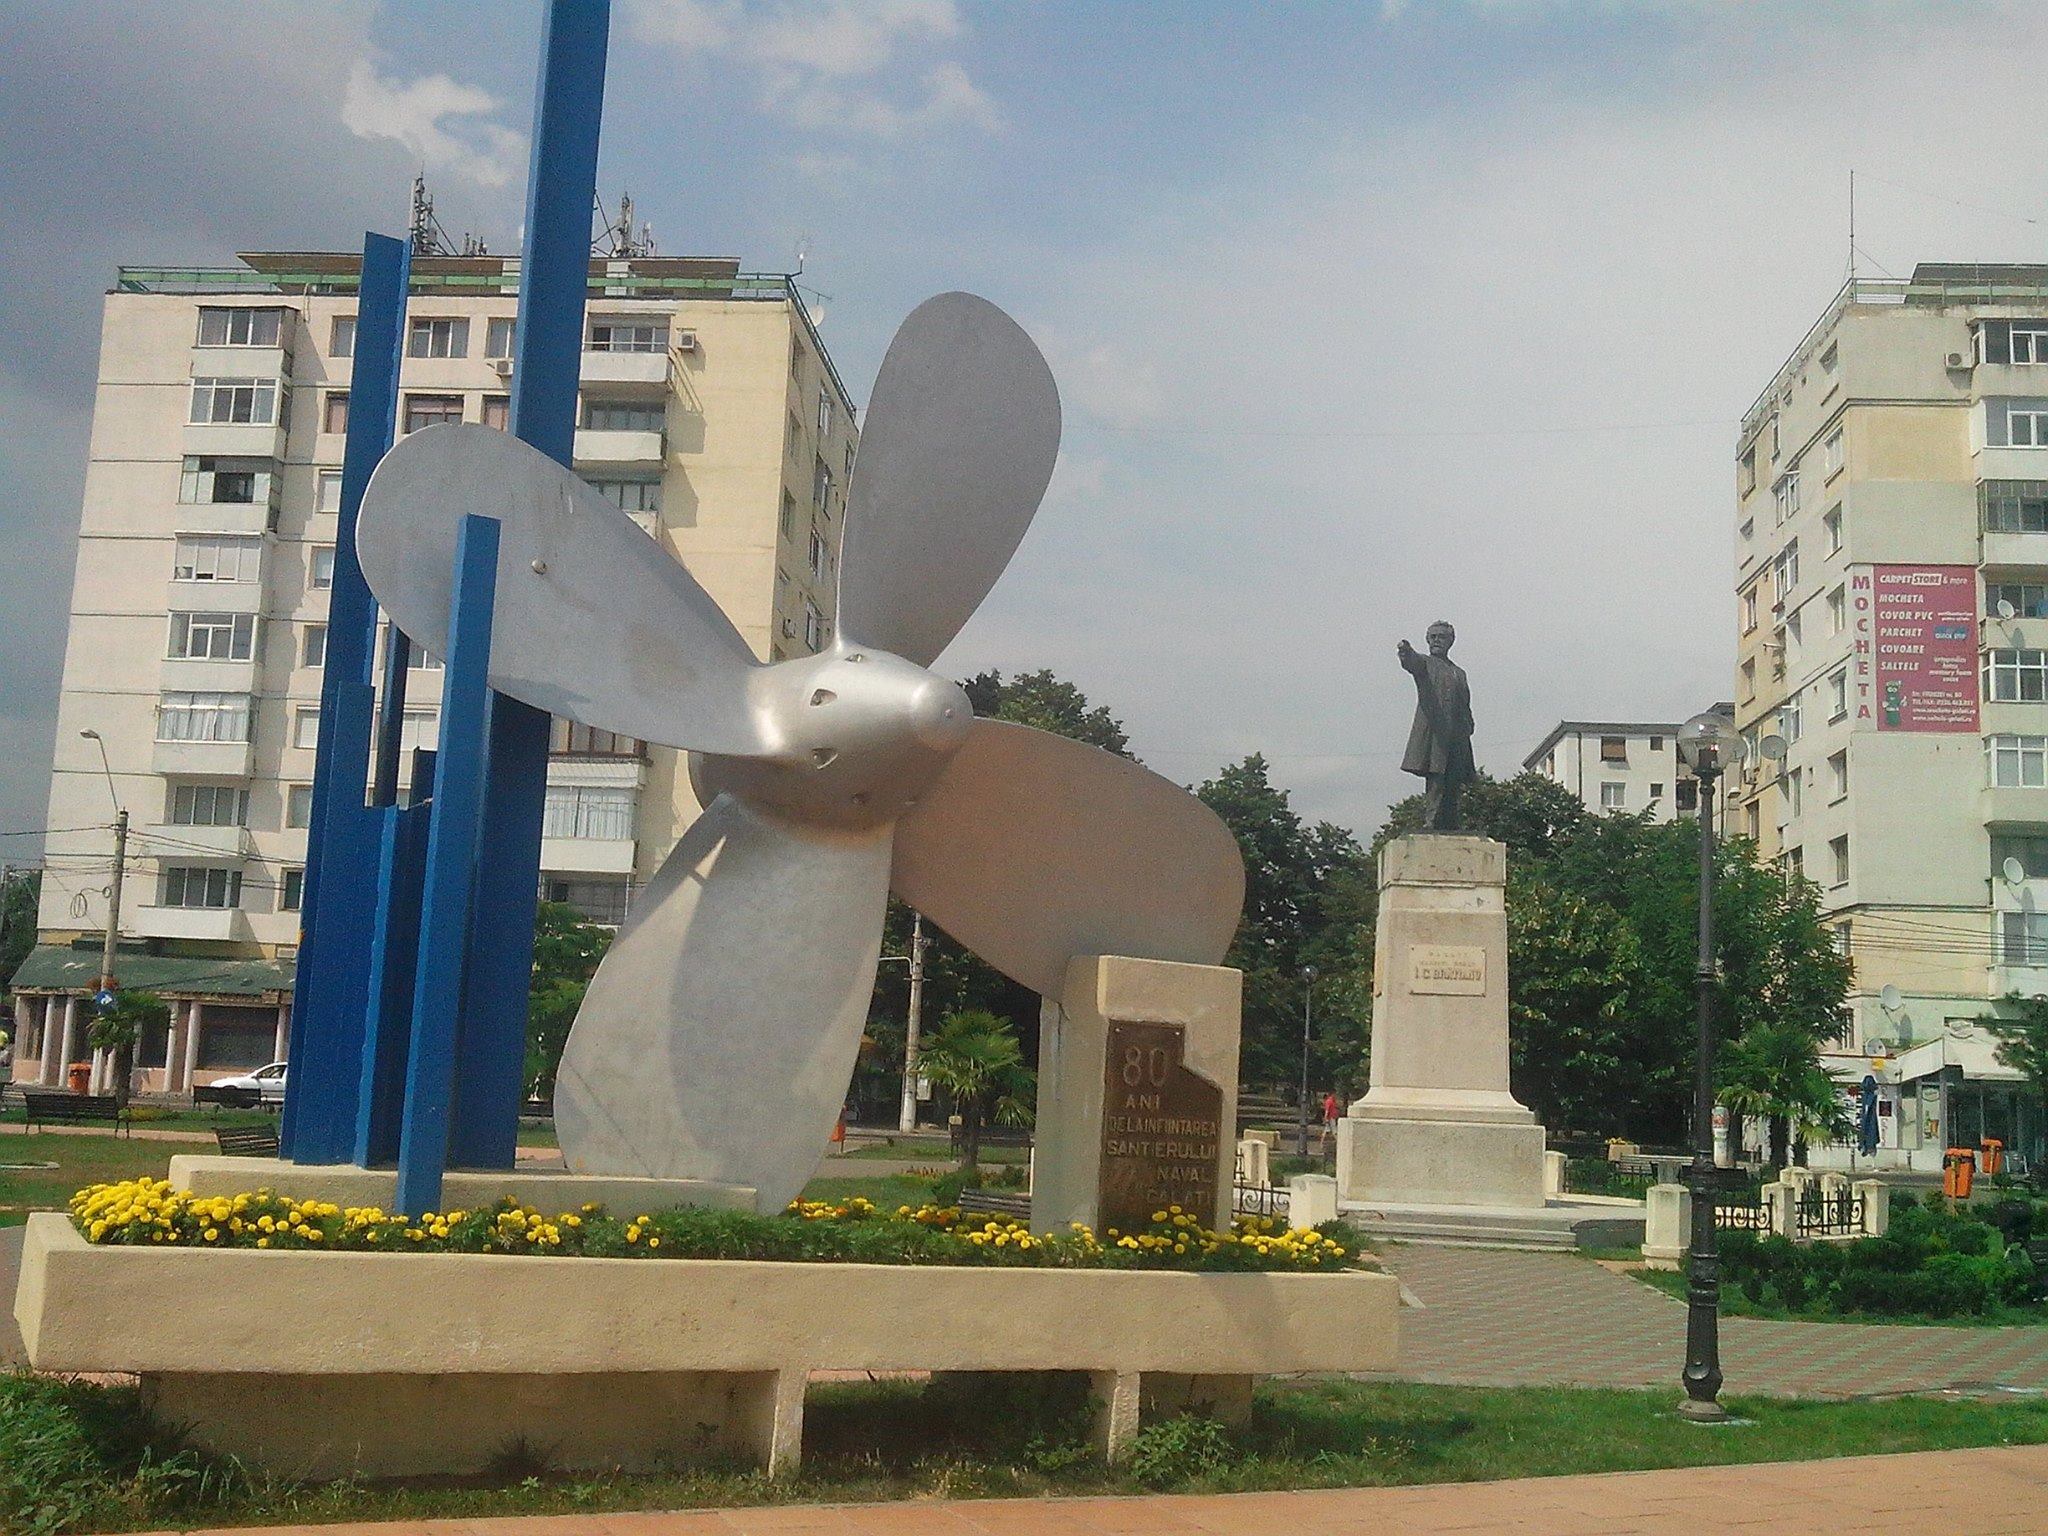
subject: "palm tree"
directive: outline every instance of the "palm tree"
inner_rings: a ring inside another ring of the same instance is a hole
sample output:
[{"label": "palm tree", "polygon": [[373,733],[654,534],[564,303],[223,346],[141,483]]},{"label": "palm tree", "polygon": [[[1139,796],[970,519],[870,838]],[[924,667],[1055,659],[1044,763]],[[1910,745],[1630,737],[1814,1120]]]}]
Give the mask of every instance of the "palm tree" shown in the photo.
[{"label": "palm tree", "polygon": [[1030,1124],[1029,1096],[1035,1076],[1023,1064],[1021,1047],[1009,1022],[987,1011],[972,1010],[950,1015],[923,1043],[919,1063],[922,1073],[951,1096],[962,1121],[963,1168],[977,1169],[982,1128],[991,1114],[999,1122],[1017,1125]]},{"label": "palm tree", "polygon": [[1838,1086],[1818,1061],[1818,1049],[1809,1031],[1794,1025],[1762,1024],[1752,1027],[1729,1046],[1721,1058],[1719,1098],[1737,1114],[1765,1117],[1770,1125],[1770,1165],[1781,1169],[1788,1165],[1792,1142],[1840,1138],[1853,1128]]}]

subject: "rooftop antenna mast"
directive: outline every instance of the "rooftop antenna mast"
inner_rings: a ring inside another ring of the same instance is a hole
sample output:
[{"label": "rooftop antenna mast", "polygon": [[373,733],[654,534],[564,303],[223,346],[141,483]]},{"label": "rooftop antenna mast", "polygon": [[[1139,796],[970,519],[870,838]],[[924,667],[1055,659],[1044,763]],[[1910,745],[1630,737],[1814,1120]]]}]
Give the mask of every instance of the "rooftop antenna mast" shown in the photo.
[{"label": "rooftop antenna mast", "polygon": [[642,222],[636,231],[634,223],[635,208],[630,193],[622,191],[617,216],[613,217],[605,207],[600,196],[594,200],[595,213],[603,225],[602,231],[592,243],[593,254],[613,258],[652,257],[658,254],[651,224]]},{"label": "rooftop antenna mast", "polygon": [[1847,278],[1850,283],[1855,282],[1856,272],[1855,186],[1855,173],[1853,167],[1848,172],[1848,235],[1849,241]]}]

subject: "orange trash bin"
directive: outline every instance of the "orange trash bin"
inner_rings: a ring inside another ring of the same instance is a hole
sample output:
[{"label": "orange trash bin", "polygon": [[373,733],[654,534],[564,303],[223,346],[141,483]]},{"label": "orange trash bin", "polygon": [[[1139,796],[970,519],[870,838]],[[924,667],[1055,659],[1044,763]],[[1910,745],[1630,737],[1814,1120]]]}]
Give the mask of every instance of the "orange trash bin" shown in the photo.
[{"label": "orange trash bin", "polygon": [[2002,1170],[2005,1144],[2003,1138],[1984,1137],[1981,1144],[1981,1164],[1983,1173],[1988,1177],[1997,1176]]},{"label": "orange trash bin", "polygon": [[1943,1158],[1943,1194],[1952,1199],[1966,1200],[1970,1197],[1974,1182],[1976,1158],[1974,1152],[1969,1149],[1950,1147]]},{"label": "orange trash bin", "polygon": [[67,1075],[69,1091],[78,1094],[85,1094],[89,1089],[91,1077],[91,1067],[89,1062],[74,1062],[69,1065]]}]

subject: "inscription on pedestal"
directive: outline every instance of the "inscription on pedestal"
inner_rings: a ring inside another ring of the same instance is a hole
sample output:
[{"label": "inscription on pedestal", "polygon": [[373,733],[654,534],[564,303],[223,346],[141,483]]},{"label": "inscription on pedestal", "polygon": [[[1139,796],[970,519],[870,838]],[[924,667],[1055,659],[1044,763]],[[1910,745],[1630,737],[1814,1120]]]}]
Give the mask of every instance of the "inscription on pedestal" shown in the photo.
[{"label": "inscription on pedestal", "polygon": [[1214,1217],[1219,1192],[1222,1098],[1220,1087],[1182,1065],[1185,1039],[1181,1026],[1115,1021],[1109,1028],[1105,1063],[1103,1128],[1098,1191],[1098,1230],[1138,1231],[1149,1223],[1153,1213],[1176,1203],[1208,1224]]},{"label": "inscription on pedestal", "polygon": [[1486,950],[1477,946],[1414,944],[1408,950],[1411,993],[1423,995],[1462,995],[1483,996],[1486,992]]}]

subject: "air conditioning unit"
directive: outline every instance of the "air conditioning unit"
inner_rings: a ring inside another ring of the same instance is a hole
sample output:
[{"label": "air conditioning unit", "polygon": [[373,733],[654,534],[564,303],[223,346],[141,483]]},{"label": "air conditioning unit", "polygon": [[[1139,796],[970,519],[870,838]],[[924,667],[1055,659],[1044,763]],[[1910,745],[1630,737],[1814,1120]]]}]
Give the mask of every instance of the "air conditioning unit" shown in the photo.
[{"label": "air conditioning unit", "polygon": [[1948,352],[1946,359],[1946,368],[1950,370],[1967,370],[1975,365],[1969,352]]},{"label": "air conditioning unit", "polygon": [[514,361],[510,357],[492,360],[492,366],[495,372],[502,378],[510,378],[514,370]]},{"label": "air conditioning unit", "polygon": [[672,332],[672,347],[674,351],[694,353],[699,350],[698,336],[694,330],[683,329]]},{"label": "air conditioning unit", "polygon": [[793,638],[796,634],[796,624],[794,619],[785,617],[781,622],[781,633],[786,638]]}]

